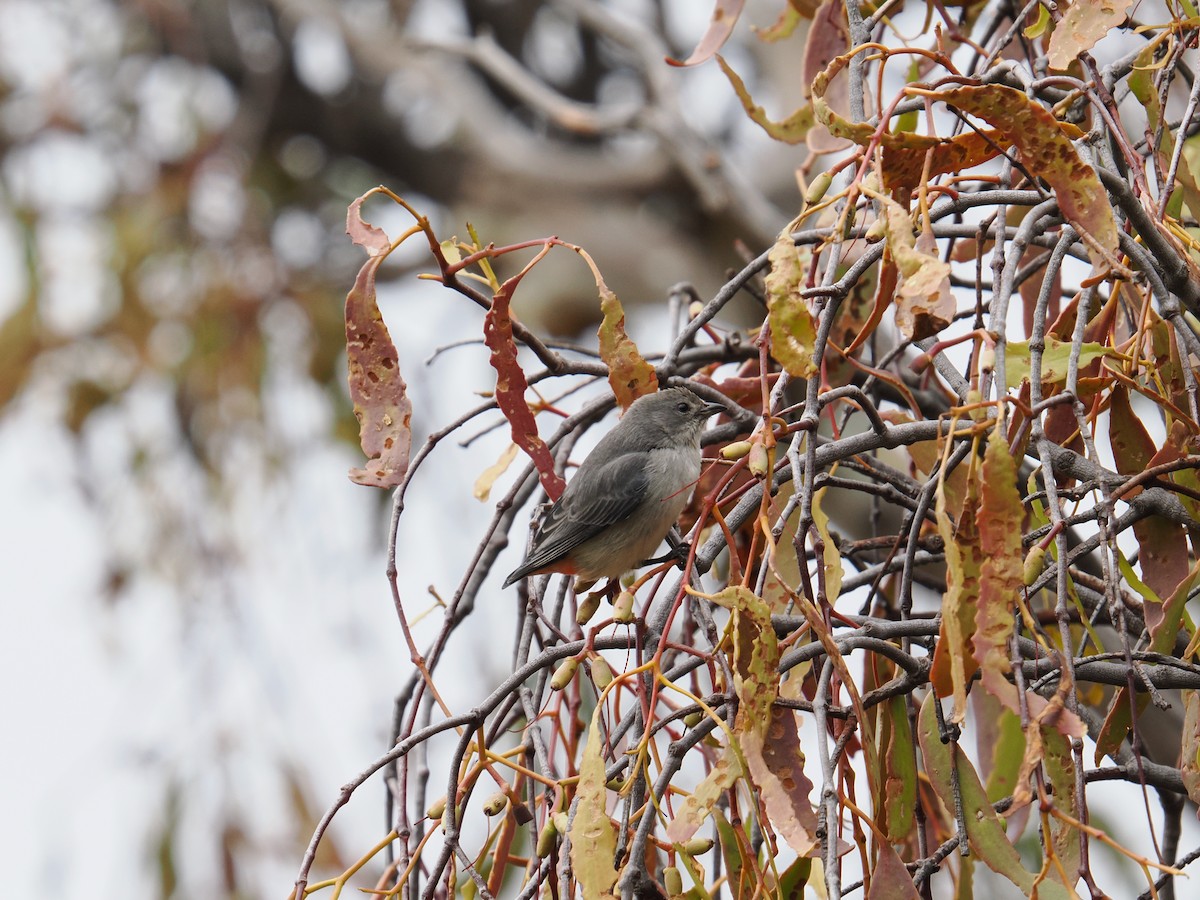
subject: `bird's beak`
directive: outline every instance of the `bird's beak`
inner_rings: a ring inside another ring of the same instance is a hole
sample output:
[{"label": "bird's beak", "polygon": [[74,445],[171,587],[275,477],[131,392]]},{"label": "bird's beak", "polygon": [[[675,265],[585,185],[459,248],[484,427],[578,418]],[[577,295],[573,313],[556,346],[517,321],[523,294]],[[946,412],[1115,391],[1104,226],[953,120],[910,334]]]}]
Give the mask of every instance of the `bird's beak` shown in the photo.
[{"label": "bird's beak", "polygon": [[705,418],[722,413],[728,414],[728,410],[722,404],[711,402],[705,405],[704,410]]}]

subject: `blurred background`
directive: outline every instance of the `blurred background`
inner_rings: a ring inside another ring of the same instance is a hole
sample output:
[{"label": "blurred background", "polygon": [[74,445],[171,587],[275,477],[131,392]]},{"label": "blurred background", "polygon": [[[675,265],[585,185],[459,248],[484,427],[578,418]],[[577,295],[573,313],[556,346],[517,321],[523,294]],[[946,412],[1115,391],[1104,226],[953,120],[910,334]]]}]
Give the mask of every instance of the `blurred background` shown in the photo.
[{"label": "blurred background", "polygon": [[[4,619],[0,634],[0,718],[4,725],[0,836],[7,894],[16,897],[285,897],[316,819],[346,780],[386,749],[392,699],[409,666],[385,577],[387,495],[351,484],[345,473],[362,459],[346,389],[341,305],[363,255],[344,236],[346,204],[380,182],[407,198],[448,238],[472,223],[485,243],[558,236],[587,248],[629,311],[631,333],[648,352],[665,346],[664,297],[679,280],[710,294],[746,251],[758,253],[795,212],[801,151],[774,143],[750,123],[717,67],[670,69],[663,56],[685,57],[706,27],[711,5],[677,0],[0,0],[0,558]],[[415,275],[430,267],[420,246],[404,247],[385,267],[380,296],[414,400],[417,446],[495,384],[479,345],[438,349],[478,335],[483,313]],[[507,442],[496,432],[433,458],[412,490],[399,550],[401,592],[415,615],[452,589],[491,511],[470,488]],[[521,286],[516,312],[537,330],[592,344],[599,306],[590,273],[567,253],[553,255]],[[770,26],[784,4],[752,4],[724,54],[774,116],[801,102],[798,54],[755,41],[747,23]],[[493,638],[512,629],[511,599],[498,592],[441,688],[468,696],[509,665]],[[327,838],[319,872],[346,865],[387,832],[378,783],[358,795]],[[410,223],[382,204],[366,214],[394,236]]]}]

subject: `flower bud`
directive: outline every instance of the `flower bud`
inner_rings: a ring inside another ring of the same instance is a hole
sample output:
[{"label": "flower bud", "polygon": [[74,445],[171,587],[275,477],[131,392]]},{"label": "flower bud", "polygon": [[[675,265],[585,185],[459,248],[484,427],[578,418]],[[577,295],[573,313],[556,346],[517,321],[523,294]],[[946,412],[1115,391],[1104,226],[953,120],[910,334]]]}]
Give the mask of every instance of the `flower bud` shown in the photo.
[{"label": "flower bud", "polygon": [[630,591],[621,591],[613,604],[613,620],[618,623],[627,624],[635,621],[634,607],[635,597]]},{"label": "flower bud", "polygon": [[550,682],[551,689],[555,691],[560,691],[566,688],[570,683],[574,676],[580,660],[576,657],[570,657],[565,659],[553,675]]}]

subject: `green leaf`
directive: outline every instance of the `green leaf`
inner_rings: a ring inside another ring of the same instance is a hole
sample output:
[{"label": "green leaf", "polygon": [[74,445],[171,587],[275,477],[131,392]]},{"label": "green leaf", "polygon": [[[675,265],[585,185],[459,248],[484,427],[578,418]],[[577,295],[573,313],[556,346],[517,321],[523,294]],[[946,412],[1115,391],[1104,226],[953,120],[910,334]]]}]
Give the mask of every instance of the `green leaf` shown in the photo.
[{"label": "green leaf", "polygon": [[[928,694],[922,705],[918,716],[918,734],[926,772],[935,791],[948,809],[956,809],[956,802],[961,802],[965,827],[970,848],[992,870],[1008,879],[1028,896],[1034,887],[1035,875],[1024,868],[1017,850],[1008,839],[1004,823],[992,808],[975,769],[957,744],[942,744],[934,705],[940,701]],[[1037,885],[1039,900],[1069,900],[1071,894],[1060,884],[1050,881],[1043,881]],[[956,796],[955,779],[959,788]]]},{"label": "green leaf", "polygon": [[[1045,339],[1046,346],[1042,353],[1041,372],[1041,384],[1063,385],[1067,378],[1072,346],[1070,341],[1062,341],[1048,334]],[[1031,378],[1031,363],[1029,341],[1015,342],[1006,342],[1005,359],[1007,387],[1011,390],[1020,386],[1023,381]],[[1116,352],[1100,343],[1082,343],[1078,364],[1081,370],[1095,360],[1106,356],[1117,357]]]},{"label": "green leaf", "polygon": [[1024,36],[1028,38],[1036,38],[1044,34],[1051,22],[1051,17],[1046,6],[1038,4],[1038,19],[1031,25],[1026,27],[1023,31]]}]

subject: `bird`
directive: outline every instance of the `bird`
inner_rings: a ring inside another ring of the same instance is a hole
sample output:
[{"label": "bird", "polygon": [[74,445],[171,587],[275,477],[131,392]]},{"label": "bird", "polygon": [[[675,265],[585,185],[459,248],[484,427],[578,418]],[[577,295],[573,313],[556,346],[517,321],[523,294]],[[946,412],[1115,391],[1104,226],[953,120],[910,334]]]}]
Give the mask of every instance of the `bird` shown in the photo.
[{"label": "bird", "polygon": [[643,563],[662,542],[682,511],[701,472],[700,436],[709,417],[727,410],[720,404],[707,402],[687,387],[669,387],[636,399],[616,426],[590,452],[539,526],[523,562],[505,579],[504,588],[529,575],[555,572],[577,576],[576,591],[585,590],[601,578],[614,579]]}]

